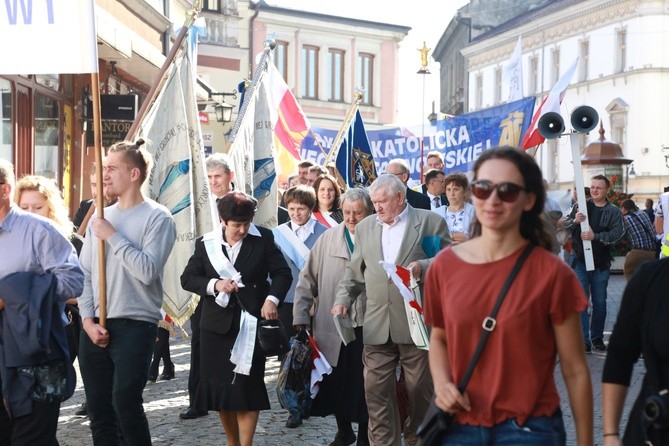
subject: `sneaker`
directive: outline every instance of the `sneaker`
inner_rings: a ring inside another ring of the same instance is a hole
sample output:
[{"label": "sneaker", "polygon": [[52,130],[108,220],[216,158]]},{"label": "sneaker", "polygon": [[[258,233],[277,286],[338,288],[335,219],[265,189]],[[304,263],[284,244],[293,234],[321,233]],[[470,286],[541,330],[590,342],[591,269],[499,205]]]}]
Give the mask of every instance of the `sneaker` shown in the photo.
[{"label": "sneaker", "polygon": [[342,433],[341,431],[337,431],[334,441],[328,446],[348,446],[353,445],[356,441],[356,436],[354,432],[350,431],[346,433]]},{"label": "sneaker", "polygon": [[587,353],[591,353],[592,351],[591,344],[587,342],[585,342],[585,352]]},{"label": "sneaker", "polygon": [[286,427],[291,428],[295,428],[299,427],[302,423],[302,419],[297,415],[293,415],[291,414],[287,420],[286,423]]},{"label": "sneaker", "polygon": [[592,346],[595,351],[600,352],[604,352],[608,351],[606,346],[601,338],[594,338],[592,341]]}]

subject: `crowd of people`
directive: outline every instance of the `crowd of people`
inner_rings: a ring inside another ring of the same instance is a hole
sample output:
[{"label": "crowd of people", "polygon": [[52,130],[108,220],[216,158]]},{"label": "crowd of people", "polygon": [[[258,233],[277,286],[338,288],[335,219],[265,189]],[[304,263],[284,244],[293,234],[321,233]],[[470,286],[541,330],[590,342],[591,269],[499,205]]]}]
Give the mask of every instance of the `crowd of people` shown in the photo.
[{"label": "crowd of people", "polygon": [[[591,178],[586,213],[575,204],[566,215],[549,199],[541,171],[531,156],[514,148],[502,147],[482,152],[471,174],[446,173],[440,152],[428,152],[422,185],[411,189],[409,164],[394,158],[368,188],[343,189],[335,170],[304,160],[282,190],[276,228],[255,227],[256,200],[237,189],[227,156],[215,153],[206,159],[207,179],[221,226],[195,240],[194,251],[180,278],[182,287],[200,297],[190,320],[189,408],[178,416],[188,421],[217,411],[229,446],[252,446],[261,412],[271,407],[264,378],[266,356],[256,340],[259,320],[279,320],[288,337],[308,332],[333,370],[319,382],[319,390],[309,407],[287,407],[285,427],[297,430],[305,418],[334,416],[338,429],[329,446],[419,444],[417,432],[431,404],[453,415],[453,423],[435,445],[509,444],[562,445],[567,441],[554,374],[557,357],[564,377],[579,445],[592,445],[599,435],[606,445],[669,442],[669,385],[666,284],[668,260],[655,260],[669,255],[669,223],[663,218],[669,207],[669,191],[641,211],[631,199],[617,207],[608,199],[612,182],[603,174]],[[94,200],[82,201],[73,223],[55,181],[34,175],[15,179],[13,165],[0,158],[0,251],[7,253],[0,262],[0,372],[4,405],[0,405],[0,445],[55,445],[60,404],[74,393],[74,365],[77,358],[87,401],[78,413],[89,417],[94,445],[152,444],[142,394],[147,383],[176,376],[168,345],[173,324],[162,308],[162,272],[176,238],[175,223],[168,209],[143,195],[142,188],[152,166],[142,140],[111,145],[103,162],[104,216],[97,212]],[[626,237],[631,248],[623,268],[628,283],[614,331],[608,340],[603,337],[612,248]],[[604,433],[593,433],[593,385],[585,354],[592,351],[607,353],[603,379]],[[643,355],[648,372],[624,433],[621,426],[622,410],[634,363]],[[423,319],[429,327],[429,348],[415,340]],[[104,313],[98,281],[103,267],[107,283]],[[340,337],[342,319],[352,328],[353,340]],[[483,331],[489,331],[487,347],[476,350]],[[649,400],[661,408],[655,419],[649,411]],[[568,249],[564,259],[556,255],[565,244]],[[390,264],[407,277],[389,271]],[[28,303],[40,311],[27,312]]]}]

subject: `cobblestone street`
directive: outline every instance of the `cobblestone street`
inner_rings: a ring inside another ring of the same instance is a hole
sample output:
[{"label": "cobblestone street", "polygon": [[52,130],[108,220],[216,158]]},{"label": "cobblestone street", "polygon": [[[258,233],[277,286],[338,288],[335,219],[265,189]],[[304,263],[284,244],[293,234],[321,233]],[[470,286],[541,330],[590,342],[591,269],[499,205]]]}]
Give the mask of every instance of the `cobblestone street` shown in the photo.
[{"label": "cobblestone street", "polygon": [[[145,405],[154,445],[226,445],[226,439],[217,414],[211,412],[208,416],[193,420],[179,420],[179,413],[187,409],[188,403],[187,385],[190,350],[189,343],[181,337],[171,339],[171,356],[176,365],[176,379],[147,384],[144,394]],[[275,385],[279,365],[275,358],[267,362],[266,379],[272,410],[261,412],[254,444],[267,446],[328,445],[333,439],[337,429],[334,417],[309,419],[296,429],[285,428],[287,412],[279,407],[276,396]],[[75,395],[61,406],[58,437],[61,446],[75,446],[92,444],[88,419],[73,415],[85,398],[80,378]],[[605,355],[589,354],[588,358],[593,378],[595,401],[595,444],[601,444],[602,425],[601,400],[601,375]],[[615,321],[625,283],[623,275],[612,275],[609,284],[608,312],[606,326],[607,338]],[[556,375],[561,396],[569,445],[575,445],[574,427],[565,387],[561,378],[558,364]],[[625,420],[641,384],[642,366],[637,364],[623,419]]]}]

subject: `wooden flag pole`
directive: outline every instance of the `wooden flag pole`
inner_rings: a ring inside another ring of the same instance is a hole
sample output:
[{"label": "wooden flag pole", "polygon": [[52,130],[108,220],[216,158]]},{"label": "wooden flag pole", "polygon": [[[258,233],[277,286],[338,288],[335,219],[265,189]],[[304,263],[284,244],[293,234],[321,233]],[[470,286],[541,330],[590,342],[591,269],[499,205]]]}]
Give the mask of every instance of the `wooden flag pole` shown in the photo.
[{"label": "wooden flag pole", "polygon": [[174,60],[182,44],[186,37],[189,28],[193,24],[200,12],[202,5],[202,0],[196,0],[193,5],[193,9],[187,12],[187,17],[164,62],[159,72],[155,81],[140,108],[126,136],[126,140],[134,141],[140,125],[146,115],[155,101],[166,79],[166,73]]},{"label": "wooden flag pole", "polygon": [[[99,218],[104,218],[104,199],[102,174],[103,170],[102,153],[101,116],[99,81],[99,73],[91,73],[91,85],[93,116],[94,144],[95,162],[96,184],[97,195],[96,200],[96,206]],[[98,239],[98,266],[99,290],[98,294],[99,298],[99,324],[104,327],[106,326],[106,309],[107,305],[106,292],[106,267],[105,244],[104,240]]]},{"label": "wooden flag pole", "polygon": [[354,94],[353,101],[350,106],[340,129],[336,137],[326,158],[325,164],[331,163],[333,159],[336,161],[339,150],[344,138],[350,127],[363,95],[361,91],[356,91]]}]

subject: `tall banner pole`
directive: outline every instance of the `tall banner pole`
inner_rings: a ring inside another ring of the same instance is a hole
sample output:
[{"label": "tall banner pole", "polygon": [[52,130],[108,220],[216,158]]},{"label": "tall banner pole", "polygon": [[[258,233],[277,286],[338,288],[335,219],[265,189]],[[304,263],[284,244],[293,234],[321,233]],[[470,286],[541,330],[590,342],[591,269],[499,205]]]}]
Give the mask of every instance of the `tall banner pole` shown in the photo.
[{"label": "tall banner pole", "polygon": [[266,70],[271,52],[276,46],[275,40],[271,37],[264,41],[263,53],[253,74],[251,84],[245,92],[244,95],[244,100],[232,129],[231,130],[227,146],[224,152],[229,153],[239,130],[243,119],[250,102],[253,98],[255,90],[260,79]]},{"label": "tall banner pole", "polygon": [[[578,142],[579,138],[578,133],[574,132],[569,134],[572,154],[576,192],[579,212],[585,215],[586,219],[580,223],[581,228],[581,232],[589,231],[590,227],[585,194],[580,151]],[[586,270],[591,271],[595,270],[592,244],[591,240],[582,240]]]},{"label": "tall banner pole", "polygon": [[[99,89],[99,73],[91,73],[91,85],[93,116],[94,144],[96,184],[97,197],[96,195],[96,207],[99,218],[104,218],[104,203],[103,182],[102,178],[103,166],[101,124],[100,90]],[[104,327],[106,326],[107,307],[106,290],[106,268],[105,241],[98,238],[98,262],[99,280],[98,284],[99,308],[99,324]]]},{"label": "tall banner pole", "polygon": [[363,93],[361,89],[357,89],[354,95],[353,100],[345,116],[345,118],[339,131],[335,138],[330,150],[327,155],[325,162],[326,165],[331,162],[336,162],[339,151],[344,138],[350,127],[357,110],[359,104],[363,97]]},{"label": "tall banner pole", "polygon": [[159,72],[155,81],[140,108],[127,134],[125,139],[130,141],[134,140],[140,125],[143,121],[146,115],[155,101],[166,79],[166,74],[181,47],[183,42],[187,35],[189,29],[198,16],[202,7],[202,0],[195,0],[192,9],[187,12],[187,17],[164,62]]}]

